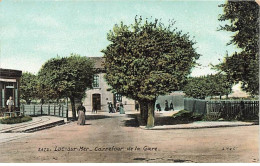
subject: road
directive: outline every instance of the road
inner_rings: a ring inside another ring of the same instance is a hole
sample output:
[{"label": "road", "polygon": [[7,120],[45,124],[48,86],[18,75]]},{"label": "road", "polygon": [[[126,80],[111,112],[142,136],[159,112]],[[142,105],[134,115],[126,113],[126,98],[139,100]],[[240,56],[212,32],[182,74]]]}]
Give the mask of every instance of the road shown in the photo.
[{"label": "road", "polygon": [[259,126],[253,126],[233,127],[219,128],[197,129],[161,130],[144,130],[138,127],[136,118],[134,114],[127,115],[100,113],[97,115],[87,115],[86,126],[79,126],[74,122],[59,126],[49,129],[28,134],[24,133],[1,133],[1,137],[12,137],[11,134],[20,139],[14,139],[7,142],[0,142],[0,162],[77,162],[97,162],[101,163],[106,162],[146,162],[150,163],[159,162],[165,163],[174,162],[188,162],[186,163],[198,162],[202,163],[207,162],[259,162]]}]

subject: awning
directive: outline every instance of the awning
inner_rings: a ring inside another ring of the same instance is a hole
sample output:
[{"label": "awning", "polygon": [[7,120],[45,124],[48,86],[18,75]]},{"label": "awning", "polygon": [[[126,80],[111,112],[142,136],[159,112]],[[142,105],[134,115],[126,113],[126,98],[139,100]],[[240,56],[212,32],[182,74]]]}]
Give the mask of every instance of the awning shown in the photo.
[{"label": "awning", "polygon": [[7,82],[16,82],[16,79],[8,79],[0,78],[0,81]]}]

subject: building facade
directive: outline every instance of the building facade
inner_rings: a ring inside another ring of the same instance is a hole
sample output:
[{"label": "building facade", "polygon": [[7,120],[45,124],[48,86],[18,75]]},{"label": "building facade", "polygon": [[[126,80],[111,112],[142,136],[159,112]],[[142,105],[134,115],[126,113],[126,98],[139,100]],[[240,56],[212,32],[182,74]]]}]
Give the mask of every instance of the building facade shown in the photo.
[{"label": "building facade", "polygon": [[7,108],[6,103],[10,96],[13,98],[15,108],[18,109],[19,109],[20,103],[20,95],[19,90],[20,82],[20,78],[22,74],[22,71],[16,70],[4,69],[0,68],[0,108]]},{"label": "building facade", "polygon": [[105,60],[101,57],[91,57],[91,59],[93,59],[95,63],[95,68],[98,72],[98,73],[94,75],[93,86],[93,88],[86,91],[86,95],[83,101],[83,105],[86,107],[87,111],[92,110],[94,105],[96,105],[98,111],[108,112],[108,102],[111,101],[114,105],[115,106],[117,102],[122,102],[124,106],[125,111],[131,111],[135,109],[135,101],[131,99],[129,99],[119,94],[114,94],[110,91],[107,90],[111,87],[109,87],[104,78],[105,73],[103,65]]}]

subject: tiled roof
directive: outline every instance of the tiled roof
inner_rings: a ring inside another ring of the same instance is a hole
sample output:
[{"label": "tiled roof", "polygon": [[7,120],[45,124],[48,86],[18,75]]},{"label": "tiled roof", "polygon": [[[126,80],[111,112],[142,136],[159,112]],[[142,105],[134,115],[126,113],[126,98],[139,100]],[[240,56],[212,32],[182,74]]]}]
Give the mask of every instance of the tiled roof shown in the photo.
[{"label": "tiled roof", "polygon": [[94,68],[104,69],[104,66],[105,58],[101,57],[88,57],[93,60],[94,60],[95,64]]}]

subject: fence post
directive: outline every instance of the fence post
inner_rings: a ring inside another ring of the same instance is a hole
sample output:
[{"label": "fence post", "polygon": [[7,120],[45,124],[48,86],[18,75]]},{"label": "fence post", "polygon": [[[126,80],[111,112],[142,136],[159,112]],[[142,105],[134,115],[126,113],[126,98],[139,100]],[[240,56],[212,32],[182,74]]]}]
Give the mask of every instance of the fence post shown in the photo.
[{"label": "fence post", "polygon": [[62,115],[61,115],[63,118],[63,107],[65,106],[61,105],[61,110],[62,114],[61,112]]},{"label": "fence post", "polygon": [[60,116],[60,109],[61,105],[59,105],[59,115],[57,116]]},{"label": "fence post", "polygon": [[54,115],[55,117],[55,113],[56,109],[55,111],[56,105],[54,103]]},{"label": "fence post", "polygon": [[23,103],[23,115],[25,115],[25,105]]},{"label": "fence post", "polygon": [[69,120],[68,115],[68,106],[67,104],[66,115],[67,120]]},{"label": "fence post", "polygon": [[50,104],[48,104],[48,115],[50,115]]},{"label": "fence post", "polygon": [[42,107],[43,105],[41,103],[41,115],[43,115],[43,111]]},{"label": "fence post", "polygon": [[35,105],[33,105],[33,114],[35,117]]},{"label": "fence post", "polygon": [[209,101],[206,101],[206,113],[208,116],[209,112]]}]

